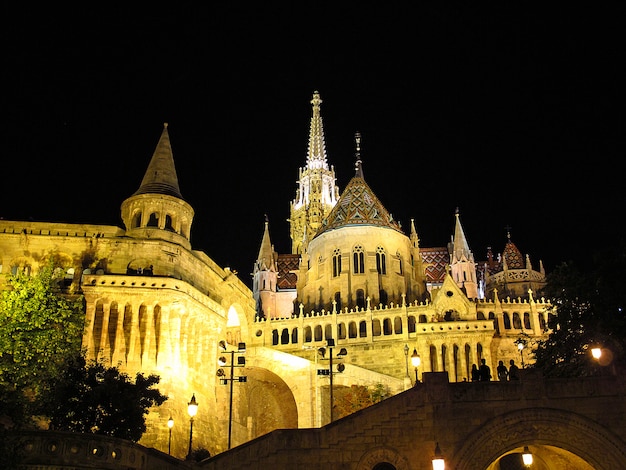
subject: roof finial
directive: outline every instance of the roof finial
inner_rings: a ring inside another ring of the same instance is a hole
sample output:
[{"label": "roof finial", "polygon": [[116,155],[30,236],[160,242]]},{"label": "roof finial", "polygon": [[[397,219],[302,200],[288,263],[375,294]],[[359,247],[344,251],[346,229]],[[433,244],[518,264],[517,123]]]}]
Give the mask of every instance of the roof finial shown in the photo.
[{"label": "roof finial", "polygon": [[507,238],[509,242],[511,239],[511,235],[510,230],[511,232],[512,227],[507,224],[505,227],[504,227],[507,232]]},{"label": "roof finial", "polygon": [[360,132],[357,131],[355,134],[355,142],[356,150],[355,155],[356,159],[355,168],[356,174],[354,175],[363,179],[362,161],[360,157],[360,153],[361,147],[360,148],[361,140],[361,136]]}]

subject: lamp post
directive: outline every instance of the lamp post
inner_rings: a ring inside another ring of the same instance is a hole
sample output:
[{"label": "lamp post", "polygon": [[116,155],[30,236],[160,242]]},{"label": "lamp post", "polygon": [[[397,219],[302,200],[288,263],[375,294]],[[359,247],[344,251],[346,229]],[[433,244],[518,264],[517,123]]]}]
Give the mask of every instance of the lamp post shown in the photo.
[{"label": "lamp post", "polygon": [[[227,351],[227,344],[223,340],[218,343],[225,353],[230,354],[230,377],[226,379],[224,370],[221,367],[217,372],[217,376],[220,377],[220,383],[224,385],[230,383],[229,406],[228,440],[228,449],[231,449],[232,424],[233,398],[233,384],[235,381],[242,382],[247,382],[247,376],[234,376],[234,367],[245,367],[245,357],[241,356],[237,356],[237,365],[234,364],[234,358],[235,354],[245,354],[246,350],[246,346],[244,342],[239,342],[237,350]],[[228,363],[225,357],[223,356],[218,359],[218,364],[225,367]]]},{"label": "lamp post", "polygon": [[188,405],[188,413],[190,417],[190,428],[189,445],[187,457],[187,460],[191,459],[192,449],[193,427],[193,421],[198,409],[198,405],[195,398],[195,394],[193,394],[191,399]]},{"label": "lamp post", "polygon": [[531,452],[530,451],[528,446],[524,446],[522,456],[522,460],[524,465],[528,467],[528,466],[532,465],[533,461],[533,456]]},{"label": "lamp post", "polygon": [[404,349],[405,360],[406,366],[406,376],[409,377],[408,364],[408,357],[409,349],[408,344],[405,344]]},{"label": "lamp post", "polygon": [[524,341],[520,340],[517,345],[517,346],[519,350],[521,359],[521,364],[523,370],[525,367],[524,362],[523,351],[525,347]]},{"label": "lamp post", "polygon": [[421,363],[421,359],[415,348],[411,356],[411,362],[414,367],[415,371],[415,384],[419,383],[418,374],[418,367],[419,367]]},{"label": "lamp post", "polygon": [[171,445],[172,429],[174,425],[174,421],[172,417],[170,416],[167,423],[169,430],[168,450],[168,455],[171,455]]},{"label": "lamp post", "polygon": [[436,445],[433,458],[432,460],[432,464],[433,470],[445,470],[445,461],[444,459],[438,442],[437,441]]},{"label": "lamp post", "polygon": [[[335,340],[331,338],[332,339],[327,339],[327,346],[329,350],[329,369],[318,369],[318,375],[329,375],[330,379],[330,392],[329,396],[330,408],[330,422],[334,422],[334,410],[333,403],[334,405],[333,389],[333,377],[335,373],[333,370],[333,348],[335,345]],[[341,348],[337,355],[337,359],[340,359],[348,354],[346,348]],[[318,353],[325,361],[326,348],[323,347],[318,349]],[[337,365],[337,372],[341,373],[345,370],[345,366],[342,362]]]}]

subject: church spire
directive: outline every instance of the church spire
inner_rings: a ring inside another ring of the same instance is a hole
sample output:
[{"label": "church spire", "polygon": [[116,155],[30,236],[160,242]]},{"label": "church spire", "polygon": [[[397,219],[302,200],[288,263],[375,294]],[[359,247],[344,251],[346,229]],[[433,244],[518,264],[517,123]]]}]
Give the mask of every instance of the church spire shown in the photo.
[{"label": "church spire", "polygon": [[355,176],[362,179],[364,178],[361,158],[360,154],[361,146],[361,136],[360,132],[355,132],[355,155],[356,159],[355,166]]},{"label": "church spire", "polygon": [[302,254],[306,249],[308,235],[315,233],[337,202],[339,198],[339,188],[335,185],[336,180],[334,168],[328,165],[324,139],[324,133],[320,107],[322,102],[319,92],[315,91],[311,101],[312,109],[306,166],[300,168],[298,186],[295,199],[291,202],[290,219],[290,234],[292,242],[292,254]]},{"label": "church spire", "polygon": [[319,92],[315,91],[312,99],[310,102],[312,105],[312,115],[310,125],[309,141],[307,159],[307,169],[316,169],[321,168],[327,170],[329,169],[327,160],[324,137],[324,133],[321,112],[321,107],[322,101]]},{"label": "church spire", "polygon": [[458,207],[455,212],[455,229],[450,248],[450,265],[451,275],[459,287],[463,289],[468,298],[474,299],[479,297],[475,263],[473,254],[470,249],[460,221],[459,212]]}]

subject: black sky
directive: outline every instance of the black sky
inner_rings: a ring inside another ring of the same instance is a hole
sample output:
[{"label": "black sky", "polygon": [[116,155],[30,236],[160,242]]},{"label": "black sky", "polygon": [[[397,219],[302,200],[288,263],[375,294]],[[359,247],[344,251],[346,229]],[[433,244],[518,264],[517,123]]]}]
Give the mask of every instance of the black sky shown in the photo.
[{"label": "black sky", "polygon": [[121,225],[120,204],[138,188],[164,124],[168,122],[181,191],[196,212],[191,243],[222,265],[236,269],[246,284],[260,243],[265,213],[269,218],[272,238],[279,252],[290,252],[287,218],[300,167],[305,165],[313,90],[320,91],[328,157],[342,190],[354,174],[354,132],[361,132],[365,179],[388,210],[408,229],[413,217],[423,246],[445,246],[452,234],[457,206],[475,258],[484,259],[488,245],[501,252],[509,225],[514,243],[536,264],[541,258],[549,270],[564,260],[585,260],[595,249],[620,235],[623,217],[624,99],[624,11],[617,6],[587,5],[567,8],[522,2],[436,5],[338,2],[277,7],[271,3],[176,6],[142,9],[126,3],[76,7],[3,7],[3,64],[4,192],[0,213],[5,219]]}]

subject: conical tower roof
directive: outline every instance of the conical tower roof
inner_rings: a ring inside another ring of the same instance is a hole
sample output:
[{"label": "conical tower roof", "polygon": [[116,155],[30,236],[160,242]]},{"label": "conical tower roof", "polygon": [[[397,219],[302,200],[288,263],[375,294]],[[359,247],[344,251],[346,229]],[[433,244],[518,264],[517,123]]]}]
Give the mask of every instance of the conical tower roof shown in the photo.
[{"label": "conical tower roof", "polygon": [[362,162],[360,156],[360,134],[356,133],[357,145],[357,158],[355,170],[355,175],[348,184],[335,206],[316,234],[316,237],[325,232],[347,226],[356,225],[369,225],[390,228],[399,232],[403,233],[399,225],[383,205],[365,181],[363,177]]},{"label": "conical tower roof", "polygon": [[164,127],[160,138],[139,188],[133,195],[150,194],[161,194],[168,195],[183,199],[179,187],[168,130],[168,124],[164,122]]},{"label": "conical tower roof", "polygon": [[503,251],[503,259],[508,269],[524,269],[525,267],[524,259],[521,252],[513,242],[512,243],[510,232],[507,232],[507,241]]}]

